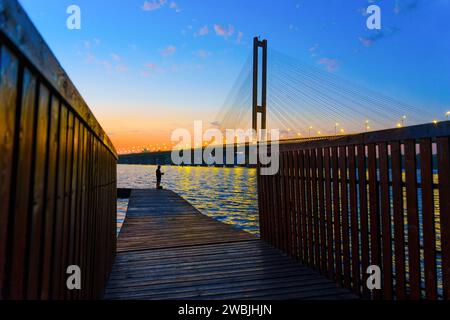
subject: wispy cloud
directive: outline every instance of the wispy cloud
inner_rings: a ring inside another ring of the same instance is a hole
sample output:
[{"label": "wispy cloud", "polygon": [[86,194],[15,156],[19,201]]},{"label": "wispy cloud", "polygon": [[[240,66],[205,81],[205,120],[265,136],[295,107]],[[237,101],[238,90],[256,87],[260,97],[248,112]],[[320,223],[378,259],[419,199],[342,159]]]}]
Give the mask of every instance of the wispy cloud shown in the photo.
[{"label": "wispy cloud", "polygon": [[155,63],[151,62],[150,62],[143,65],[143,69],[141,73],[142,76],[147,77],[151,76],[160,71],[160,69]]},{"label": "wispy cloud", "polygon": [[105,69],[108,74],[111,74],[114,70],[123,73],[129,70],[128,66],[124,63],[124,59],[117,53],[113,52],[108,55],[102,55],[95,51],[100,47],[101,40],[97,38],[93,38],[92,40],[88,40],[83,42],[83,49],[78,50],[78,54],[85,57],[85,63],[93,65],[100,66]]},{"label": "wispy cloud", "polygon": [[150,11],[157,10],[163,7],[167,2],[167,0],[154,0],[152,1],[144,1],[144,3],[142,7],[142,10],[146,11]]},{"label": "wispy cloud", "polygon": [[367,7],[362,7],[358,9],[358,12],[363,16],[368,16],[367,9]]},{"label": "wispy cloud", "polygon": [[366,47],[370,47],[376,43],[377,42],[381,40],[389,37],[392,36],[400,30],[397,28],[390,28],[386,27],[381,30],[379,30],[368,36],[362,37],[364,36],[362,36],[358,38],[361,44]]},{"label": "wispy cloud", "polygon": [[316,53],[320,45],[317,43],[315,44],[307,50],[310,52],[310,53],[312,57],[316,56]]},{"label": "wispy cloud", "polygon": [[[160,9],[163,7],[168,3],[167,0],[152,0],[150,1],[144,1],[144,3],[142,7],[142,10],[147,11],[152,11]],[[168,7],[178,13],[182,11],[178,4],[174,1],[171,1]]]},{"label": "wispy cloud", "polygon": [[116,70],[119,72],[124,73],[129,71],[129,69],[127,65],[123,64],[119,64],[116,66]]},{"label": "wispy cloud", "polygon": [[174,45],[170,45],[164,49],[160,51],[160,53],[163,57],[167,57],[173,55],[176,51],[176,47]]},{"label": "wispy cloud", "polygon": [[111,53],[111,57],[113,61],[120,62],[122,60],[120,56],[119,55],[115,53]]},{"label": "wispy cloud", "polygon": [[201,49],[196,51],[195,50],[194,55],[195,55],[200,58],[204,59],[210,56],[211,54],[211,52],[206,50]]},{"label": "wispy cloud", "polygon": [[111,73],[112,71],[112,65],[110,61],[108,60],[99,60],[94,62],[104,67],[107,73]]},{"label": "wispy cloud", "polygon": [[395,2],[394,13],[398,14],[403,13],[414,10],[418,7],[420,1],[418,0],[396,0]]},{"label": "wispy cloud", "polygon": [[93,53],[89,52],[87,53],[86,54],[86,62],[89,63],[94,63],[96,59],[95,55]]},{"label": "wispy cloud", "polygon": [[236,42],[237,44],[241,44],[242,42],[243,36],[244,36],[243,32],[239,31],[237,37]]},{"label": "wispy cloud", "polygon": [[170,4],[170,8],[174,10],[176,11],[174,12],[178,12],[177,13],[182,11],[179,7],[177,3],[175,2],[171,2]]},{"label": "wispy cloud", "polygon": [[84,41],[84,48],[88,50],[89,50],[96,46],[100,46],[101,42],[102,41],[98,38],[94,38],[91,40]]},{"label": "wispy cloud", "polygon": [[206,25],[202,27],[193,35],[198,36],[204,36],[208,34],[209,33],[209,29],[207,25]]},{"label": "wispy cloud", "polygon": [[318,64],[323,65],[329,72],[333,72],[337,71],[340,67],[341,64],[339,60],[333,58],[329,58],[323,57],[325,58],[321,58],[318,62]]},{"label": "wispy cloud", "polygon": [[228,28],[222,26],[218,24],[214,24],[214,29],[217,35],[222,37],[227,38],[233,35],[235,31],[235,30],[234,26],[230,25],[229,24]]}]

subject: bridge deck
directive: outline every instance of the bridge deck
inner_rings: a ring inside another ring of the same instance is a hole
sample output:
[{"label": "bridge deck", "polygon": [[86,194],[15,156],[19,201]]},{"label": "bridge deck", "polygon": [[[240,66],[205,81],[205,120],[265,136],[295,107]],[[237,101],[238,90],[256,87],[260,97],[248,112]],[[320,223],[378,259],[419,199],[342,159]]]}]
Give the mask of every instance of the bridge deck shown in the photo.
[{"label": "bridge deck", "polygon": [[208,217],[200,213],[186,201],[173,192],[164,190],[132,190],[127,215],[118,240],[116,261],[105,294],[105,299],[350,299],[354,296],[317,273],[299,264],[279,251],[272,248],[254,236]]}]

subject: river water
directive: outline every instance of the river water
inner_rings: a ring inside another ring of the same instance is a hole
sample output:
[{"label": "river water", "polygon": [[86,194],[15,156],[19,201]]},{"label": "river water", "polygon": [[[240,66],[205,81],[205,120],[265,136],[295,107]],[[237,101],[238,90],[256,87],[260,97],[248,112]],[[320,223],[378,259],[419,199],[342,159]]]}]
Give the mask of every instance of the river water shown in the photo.
[{"label": "river water", "polygon": [[[204,214],[217,220],[259,236],[256,177],[256,169],[244,168],[187,167],[168,166],[162,168],[164,175],[162,181],[163,187],[179,194]],[[155,172],[157,166],[145,165],[118,165],[118,188],[155,188],[156,182]],[[118,215],[119,229],[126,211],[127,201],[119,199],[118,206]]]}]

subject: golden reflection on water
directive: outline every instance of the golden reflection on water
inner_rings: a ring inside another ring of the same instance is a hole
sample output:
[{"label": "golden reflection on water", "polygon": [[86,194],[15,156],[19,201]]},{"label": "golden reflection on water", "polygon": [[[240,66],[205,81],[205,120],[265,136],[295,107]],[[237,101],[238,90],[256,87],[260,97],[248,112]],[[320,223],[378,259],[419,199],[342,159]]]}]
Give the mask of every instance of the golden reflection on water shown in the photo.
[{"label": "golden reflection on water", "polygon": [[[204,214],[254,234],[259,235],[256,177],[256,169],[242,168],[191,167],[166,166],[161,169],[165,174],[161,182],[164,188],[172,190],[183,197]],[[118,188],[155,188],[156,182],[155,172],[157,166],[145,165],[118,165]]]}]

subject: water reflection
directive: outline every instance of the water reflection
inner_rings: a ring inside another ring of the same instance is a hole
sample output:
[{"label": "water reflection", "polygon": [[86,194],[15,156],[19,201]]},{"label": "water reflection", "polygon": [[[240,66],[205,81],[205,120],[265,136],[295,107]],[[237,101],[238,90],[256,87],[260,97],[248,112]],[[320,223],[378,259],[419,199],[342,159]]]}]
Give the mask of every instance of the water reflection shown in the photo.
[{"label": "water reflection", "polygon": [[[242,168],[187,167],[172,167],[168,166],[161,169],[164,173],[162,184],[164,188],[172,190],[182,196],[204,214],[254,234],[259,235],[256,178],[256,169]],[[155,188],[156,182],[155,176],[156,166],[132,165],[118,165],[118,188]]]},{"label": "water reflection", "polygon": [[117,235],[118,235],[122,227],[126,214],[126,213],[128,206],[128,199],[117,199]]}]

